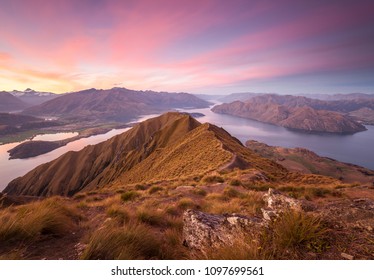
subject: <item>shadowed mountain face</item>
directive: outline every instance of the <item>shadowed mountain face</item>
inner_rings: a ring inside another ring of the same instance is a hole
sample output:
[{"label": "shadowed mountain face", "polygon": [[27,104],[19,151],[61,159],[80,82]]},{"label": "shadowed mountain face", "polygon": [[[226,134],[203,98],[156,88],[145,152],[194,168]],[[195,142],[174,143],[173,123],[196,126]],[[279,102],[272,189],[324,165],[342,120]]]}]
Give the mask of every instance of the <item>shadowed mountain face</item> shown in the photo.
[{"label": "shadowed mountain face", "polygon": [[129,131],[94,146],[89,146],[78,152],[68,152],[52,162],[41,165],[22,177],[13,180],[3,192],[14,195],[50,196],[55,195],[72,195],[79,191],[107,186],[114,182],[125,184],[162,180],[169,180],[200,175],[222,168],[230,169],[235,167],[250,168],[255,168],[266,173],[273,173],[282,174],[286,170],[279,165],[269,160],[263,158],[246,148],[235,138],[222,129],[210,124],[201,124],[189,115],[177,113],[168,113],[156,118],[150,119],[137,125]]},{"label": "shadowed mountain face", "polygon": [[347,133],[353,133],[365,130],[364,126],[356,121],[340,112],[328,111],[330,109],[336,109],[341,108],[341,111],[349,110],[356,106],[348,101],[336,101],[337,103],[311,99],[305,97],[295,96],[266,95],[254,97],[245,102],[237,101],[216,106],[211,110],[216,113],[227,114],[256,120],[281,126],[288,128],[312,132]]},{"label": "shadowed mountain face", "polygon": [[28,104],[20,100],[16,97],[7,92],[3,91],[1,91],[0,94],[0,112],[9,112],[14,111],[21,110],[27,107],[29,105]]},{"label": "shadowed mountain face", "polygon": [[170,93],[146,91],[135,91],[122,88],[113,88],[108,90],[102,90],[90,89],[65,95],[46,102],[38,106],[31,107],[24,111],[25,114],[36,115],[43,115],[76,118],[123,121],[128,121],[137,116],[145,114],[158,113],[169,110],[173,108],[187,108],[191,107],[198,108],[208,107],[209,103],[194,96],[186,93]]}]

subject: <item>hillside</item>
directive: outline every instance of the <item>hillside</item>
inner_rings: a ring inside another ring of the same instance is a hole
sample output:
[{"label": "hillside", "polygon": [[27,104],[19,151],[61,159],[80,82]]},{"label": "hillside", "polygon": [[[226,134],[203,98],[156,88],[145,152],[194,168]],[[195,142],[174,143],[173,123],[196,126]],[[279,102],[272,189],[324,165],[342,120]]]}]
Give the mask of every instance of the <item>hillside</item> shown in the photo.
[{"label": "hillside", "polygon": [[[168,113],[138,124],[128,131],[95,146],[89,146],[78,152],[70,152],[51,162],[38,167],[24,176],[14,180],[0,196],[0,259],[278,259],[373,259],[373,245],[372,240],[374,196],[372,187],[360,183],[346,184],[337,179],[316,174],[293,173],[260,153],[244,146],[222,129],[208,123],[202,124],[186,114]],[[316,166],[322,169],[326,167],[322,164]],[[355,169],[345,169],[346,174]]]},{"label": "hillside", "polygon": [[268,96],[260,96],[252,98],[245,102],[238,101],[227,104],[223,104],[215,106],[212,111],[216,113],[225,114],[246,118],[277,125],[292,129],[300,130],[310,132],[348,133],[353,133],[366,130],[364,126],[356,121],[340,113],[330,111],[314,109],[306,104],[310,101],[306,98],[300,97],[280,97],[273,94]]},{"label": "hillside", "polygon": [[13,180],[3,192],[13,195],[32,195],[36,196],[67,195],[72,195],[79,191],[105,186],[115,181],[123,183],[138,183],[156,180],[170,180],[182,177],[194,177],[217,169],[225,164],[236,166],[253,167],[265,172],[275,172],[282,173],[282,168],[275,164],[258,156],[247,149],[238,141],[222,129],[210,124],[201,124],[189,115],[177,113],[168,113],[159,117],[151,119],[137,125],[129,131],[94,146],[89,146],[78,152],[69,152],[49,163],[44,164],[34,169],[24,176]]},{"label": "hillside", "polygon": [[28,104],[22,101],[16,97],[7,92],[3,91],[1,91],[0,94],[0,112],[7,112],[16,111],[24,109],[28,106],[30,106]]},{"label": "hillside", "polygon": [[10,135],[14,134],[33,129],[38,129],[47,127],[58,126],[59,123],[52,121],[46,121],[42,119],[30,116],[17,114],[0,113],[0,136]]},{"label": "hillside", "polygon": [[24,111],[24,114],[48,116],[56,116],[67,119],[79,119],[105,121],[130,121],[136,117],[142,115],[163,112],[175,108],[202,108],[207,107],[209,103],[194,96],[186,93],[171,93],[147,91],[136,91],[123,88],[114,88],[107,90],[88,89],[83,91],[66,94],[44,103],[40,105],[29,108]]},{"label": "hillside", "polygon": [[330,158],[318,156],[318,155],[311,151],[303,148],[294,148],[274,147],[252,140],[246,142],[246,146],[261,156],[276,162],[291,171],[307,174],[316,174],[333,177],[347,183],[365,183],[374,184],[374,171],[363,167],[352,164],[340,162]]}]

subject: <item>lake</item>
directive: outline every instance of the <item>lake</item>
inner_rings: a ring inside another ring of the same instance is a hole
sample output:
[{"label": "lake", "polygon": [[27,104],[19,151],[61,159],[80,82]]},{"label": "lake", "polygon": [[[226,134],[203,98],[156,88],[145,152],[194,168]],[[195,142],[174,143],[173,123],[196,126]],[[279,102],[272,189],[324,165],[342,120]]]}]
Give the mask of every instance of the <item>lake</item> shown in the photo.
[{"label": "lake", "polygon": [[[184,112],[197,112],[206,115],[197,119],[201,122],[208,122],[224,128],[224,129],[244,143],[249,139],[263,142],[269,145],[288,147],[303,147],[311,150],[322,156],[333,158],[342,161],[357,164],[374,170],[374,148],[373,144],[374,136],[374,126],[366,126],[369,130],[351,135],[315,134],[308,134],[290,130],[285,128],[263,123],[247,119],[212,113],[209,108],[201,109],[180,110]],[[40,164],[48,162],[58,157],[68,151],[78,151],[88,145],[93,145],[99,143],[128,130],[129,128],[123,129],[113,130],[107,133],[77,140],[66,145],[49,153],[32,158],[9,160],[8,150],[18,145],[20,143],[15,143],[0,145],[0,191],[3,190],[10,181],[17,177],[25,174]],[[133,121],[142,121],[148,118],[157,116],[153,115],[142,116]]]}]

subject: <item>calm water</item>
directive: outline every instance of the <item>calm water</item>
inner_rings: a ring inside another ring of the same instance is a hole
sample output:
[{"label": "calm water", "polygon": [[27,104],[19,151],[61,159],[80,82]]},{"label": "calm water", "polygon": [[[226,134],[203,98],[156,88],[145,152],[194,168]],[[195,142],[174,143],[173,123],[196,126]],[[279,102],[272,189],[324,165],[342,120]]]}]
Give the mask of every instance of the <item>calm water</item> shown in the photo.
[{"label": "calm water", "polygon": [[2,145],[0,145],[0,191],[4,189],[10,181],[16,178],[25,174],[34,168],[39,165],[50,161],[56,158],[69,151],[78,151],[88,145],[92,145],[97,144],[110,138],[116,135],[125,132],[131,128],[126,128],[124,129],[114,129],[104,134],[97,135],[86,138],[82,138],[76,141],[71,142],[66,145],[62,147],[45,154],[36,157],[25,159],[18,159],[8,160],[9,156],[8,151],[22,142],[13,143]]},{"label": "calm water", "polygon": [[197,119],[201,122],[208,122],[224,128],[224,129],[244,143],[248,140],[256,140],[270,145],[287,147],[291,148],[296,147],[303,147],[311,150],[322,156],[329,157],[341,161],[360,165],[374,170],[374,126],[366,126],[368,130],[351,135],[315,134],[310,134],[293,131],[285,128],[259,122],[247,119],[230,116],[228,115],[216,114],[207,109],[194,109],[187,112],[199,112],[204,114],[205,116]]},{"label": "calm water", "polygon": [[62,132],[64,133],[46,134],[37,135],[31,140],[38,141],[55,141],[67,139],[76,136],[78,136],[78,132]]},{"label": "calm water", "polygon": [[[251,120],[213,113],[208,109],[200,109],[182,110],[185,112],[200,112],[206,116],[197,119],[201,122],[209,122],[223,128],[243,142],[250,139],[259,141],[267,144],[288,147],[303,147],[311,150],[322,156],[326,156],[340,161],[353,163],[369,168],[374,169],[374,126],[366,126],[369,130],[351,135],[311,134],[307,134],[293,131],[280,127]],[[7,151],[20,143],[15,143],[0,145],[0,191],[5,188],[8,183],[15,178],[23,175],[37,166],[50,161],[58,157],[68,151],[78,151],[88,145],[93,145],[108,139],[129,129],[125,129],[113,130],[105,134],[80,139],[44,155],[28,159],[24,159],[8,160],[8,155]],[[141,121],[157,115],[150,115],[148,116],[143,116],[133,121]]]}]

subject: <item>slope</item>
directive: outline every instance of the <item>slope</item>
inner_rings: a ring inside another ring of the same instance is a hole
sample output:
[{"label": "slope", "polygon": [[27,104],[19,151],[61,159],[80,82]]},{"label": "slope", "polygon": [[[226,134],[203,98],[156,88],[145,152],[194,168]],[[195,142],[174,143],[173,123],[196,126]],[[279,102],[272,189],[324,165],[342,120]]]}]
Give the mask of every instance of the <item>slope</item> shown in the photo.
[{"label": "slope", "polygon": [[105,187],[116,181],[120,183],[137,183],[158,180],[172,180],[178,178],[198,176],[219,169],[222,165],[229,169],[235,167],[247,168],[252,167],[269,174],[280,175],[285,172],[285,169],[271,161],[263,158],[246,148],[237,140],[222,129],[210,124],[201,124],[189,115],[177,113],[167,113],[156,118],[150,119],[137,125],[129,131],[94,146],[89,146],[78,152],[68,152],[52,162],[41,165],[22,177],[13,180],[3,192],[13,195],[49,196],[54,195],[72,195],[79,191],[84,190]]},{"label": "slope", "polygon": [[7,92],[3,91],[1,91],[0,94],[0,112],[9,112],[19,110],[21,110],[27,107],[29,105],[28,104],[20,100],[16,97]]}]

